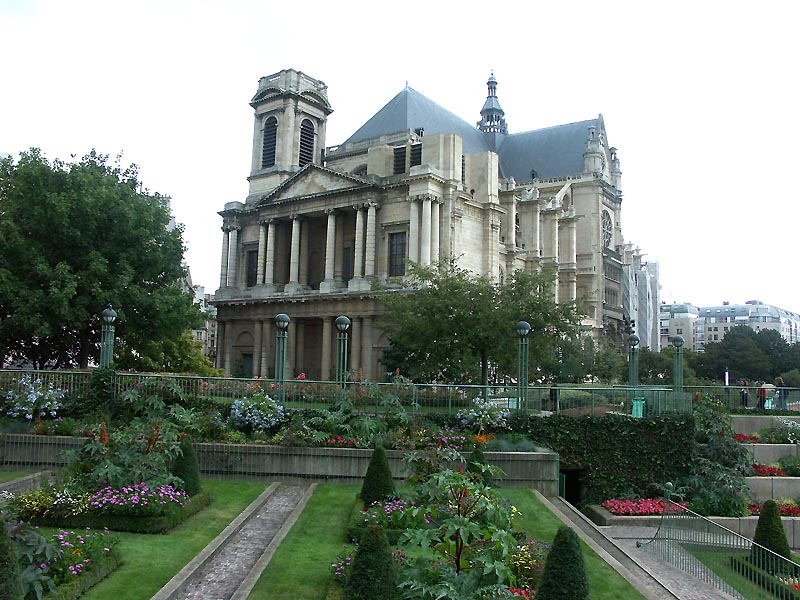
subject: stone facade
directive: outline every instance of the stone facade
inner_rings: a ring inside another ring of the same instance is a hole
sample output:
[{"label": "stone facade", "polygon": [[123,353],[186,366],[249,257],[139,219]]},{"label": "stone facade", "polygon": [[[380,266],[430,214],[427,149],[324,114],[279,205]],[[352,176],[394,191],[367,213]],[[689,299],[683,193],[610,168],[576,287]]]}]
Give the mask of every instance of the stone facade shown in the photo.
[{"label": "stone facade", "polygon": [[343,144],[326,148],[326,122],[331,110],[325,84],[293,69],[262,78],[253,100],[254,130],[249,194],[244,202],[228,202],[220,213],[223,221],[220,285],[213,301],[219,312],[217,365],[230,375],[271,377],[274,372],[275,314],[289,314],[288,374],[305,373],[311,379],[329,379],[335,366],[336,316],[350,316],[350,368],[373,380],[385,379],[379,356],[388,343],[380,325],[381,303],[370,295],[373,283],[401,290],[409,261],[426,265],[455,256],[460,267],[501,280],[516,269],[538,270],[549,266],[557,270],[556,298],[560,301],[576,301],[586,316],[584,323],[600,341],[606,329],[621,337],[624,330],[623,279],[625,248],[621,227],[621,170],[616,150],[608,145],[603,118],[519,134],[508,134],[493,75],[488,82],[489,94],[475,128],[407,86]]}]

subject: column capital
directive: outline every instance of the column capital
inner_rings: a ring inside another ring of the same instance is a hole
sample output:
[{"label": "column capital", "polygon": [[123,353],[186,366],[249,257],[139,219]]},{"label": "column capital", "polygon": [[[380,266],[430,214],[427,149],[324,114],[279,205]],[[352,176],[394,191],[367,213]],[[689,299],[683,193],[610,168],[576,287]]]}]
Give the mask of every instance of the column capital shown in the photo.
[{"label": "column capital", "polygon": [[381,205],[377,202],[373,200],[371,200],[365,203],[365,208],[373,208],[377,210],[381,208]]},{"label": "column capital", "polygon": [[338,210],[334,208],[327,208],[323,210],[324,214],[329,215],[336,215],[338,212]]},{"label": "column capital", "polygon": [[270,217],[267,217],[259,219],[258,224],[259,222],[259,226],[266,226],[268,225],[275,220],[274,218]]},{"label": "column capital", "polygon": [[352,207],[356,212],[358,212],[367,206],[363,203],[359,203],[352,205]]},{"label": "column capital", "polygon": [[439,196],[431,193],[424,193],[422,194],[418,194],[410,198],[411,201],[425,201],[427,200],[433,202],[439,202]]}]

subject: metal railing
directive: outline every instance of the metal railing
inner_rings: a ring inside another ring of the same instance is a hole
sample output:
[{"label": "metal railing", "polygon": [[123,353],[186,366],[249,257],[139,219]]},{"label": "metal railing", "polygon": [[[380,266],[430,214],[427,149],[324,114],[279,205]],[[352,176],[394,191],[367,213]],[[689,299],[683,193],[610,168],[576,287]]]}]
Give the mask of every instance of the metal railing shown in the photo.
[{"label": "metal railing", "polygon": [[[669,413],[691,413],[691,393],[674,392],[666,387],[645,386],[629,387],[622,386],[608,387],[581,385],[531,386],[521,395],[517,384],[481,386],[475,385],[415,384],[400,382],[376,383],[378,382],[345,382],[345,396],[354,402],[357,409],[367,411],[381,411],[391,402],[398,402],[412,411],[451,414],[471,406],[472,399],[483,398],[511,411],[524,411],[534,413],[555,413],[573,416],[633,415],[635,401],[643,402],[642,417]],[[285,405],[290,408],[324,408],[333,404],[340,389],[336,382],[297,379],[281,382],[270,379],[249,379],[118,372],[114,374],[111,384],[114,394],[133,389],[141,389],[155,382],[167,379],[179,386],[185,395],[224,403],[258,393],[285,396]],[[52,386],[78,398],[92,394],[91,371],[44,371],[0,370],[0,398],[10,391],[21,393],[26,382],[35,382],[39,386]]]},{"label": "metal railing", "polygon": [[[744,386],[739,385],[719,386],[684,386],[683,390],[691,396],[699,395],[708,396],[720,400],[730,411],[748,411],[757,410],[760,405],[765,405],[765,411],[800,411],[800,388],[785,387],[781,388],[782,399],[775,394],[778,388],[768,383],[761,392],[762,396],[759,400],[759,386],[752,385]],[[742,389],[748,390],[743,398]]]},{"label": "metal railing", "polygon": [[731,596],[748,600],[769,599],[800,600],[800,565],[705,517],[669,500],[665,500],[665,508],[658,529],[651,540],[637,541],[636,546],[657,556],[664,561]]}]

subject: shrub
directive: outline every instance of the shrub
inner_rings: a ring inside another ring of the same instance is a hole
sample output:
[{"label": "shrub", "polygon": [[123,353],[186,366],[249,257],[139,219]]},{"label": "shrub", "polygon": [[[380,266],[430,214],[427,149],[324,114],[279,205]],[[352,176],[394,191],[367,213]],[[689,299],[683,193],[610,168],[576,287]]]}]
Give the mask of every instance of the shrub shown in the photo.
[{"label": "shrub", "polygon": [[28,374],[12,381],[18,388],[6,392],[6,399],[9,404],[7,411],[8,416],[15,418],[23,418],[29,421],[41,418],[55,418],[61,406],[65,395],[63,390],[56,388],[51,381],[46,386],[39,377],[35,379]]},{"label": "shrub", "polygon": [[511,571],[515,578],[517,587],[526,590],[534,590],[538,588],[549,551],[553,547],[548,543],[536,540],[529,540],[518,545],[516,550],[509,558]]},{"label": "shrub", "polygon": [[20,600],[23,598],[22,589],[22,584],[17,555],[12,545],[5,521],[0,518],[0,600]]},{"label": "shrub", "polygon": [[483,444],[476,444],[476,445],[472,452],[468,462],[467,471],[476,475],[478,479],[482,481],[487,487],[494,487],[494,480],[491,470],[484,468],[488,465],[483,450]]},{"label": "shrub", "polygon": [[359,496],[363,501],[366,506],[375,502],[381,502],[389,498],[395,497],[396,493],[394,482],[385,449],[381,446],[377,446],[373,452],[367,469]]},{"label": "shrub", "polygon": [[781,468],[785,471],[788,476],[793,477],[800,477],[800,456],[796,456],[785,456],[779,459],[779,464]]},{"label": "shrub", "polygon": [[765,502],[760,513],[754,537],[754,544],[751,550],[751,560],[758,566],[772,572],[778,570],[780,562],[772,553],[790,560],[791,552],[782,524],[778,506],[774,500],[770,499]]},{"label": "shrub", "polygon": [[366,529],[362,537],[359,545],[345,585],[345,600],[394,600],[399,597],[396,573],[385,532],[380,527],[374,526]]},{"label": "shrub", "polygon": [[172,470],[173,475],[174,475],[183,481],[183,490],[190,496],[194,496],[201,490],[201,486],[199,466],[194,448],[188,436],[183,436],[180,446],[181,452],[176,458]]},{"label": "shrub", "polygon": [[489,399],[484,399],[479,397],[472,400],[472,404],[471,408],[459,410],[455,417],[461,426],[480,432],[490,429],[503,429],[507,427],[507,419],[509,415],[509,410],[499,406]]},{"label": "shrub", "polygon": [[536,594],[537,600],[589,600],[589,585],[585,570],[584,560],[577,534],[567,526],[561,526],[556,535],[542,574],[541,582]]},{"label": "shrub", "polygon": [[230,419],[234,426],[246,432],[265,434],[277,427],[284,420],[284,407],[270,397],[259,393],[250,397],[246,397],[233,401],[231,408]]}]

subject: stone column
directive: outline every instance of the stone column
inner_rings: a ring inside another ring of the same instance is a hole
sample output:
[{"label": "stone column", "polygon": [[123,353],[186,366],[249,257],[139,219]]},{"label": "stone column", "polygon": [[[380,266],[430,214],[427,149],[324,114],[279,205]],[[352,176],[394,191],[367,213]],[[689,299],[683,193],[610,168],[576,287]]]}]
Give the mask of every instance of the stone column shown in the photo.
[{"label": "stone column", "polygon": [[363,277],[364,231],[364,213],[361,206],[356,207],[356,230],[354,250],[355,254],[354,261],[354,277],[359,278]]},{"label": "stone column", "polygon": [[286,362],[286,378],[290,379],[294,378],[295,367],[296,363],[295,359],[295,355],[297,347],[297,324],[295,319],[292,319],[288,327],[287,333],[288,341],[287,339]]},{"label": "stone column", "polygon": [[269,377],[270,364],[274,367],[274,361],[271,356],[271,349],[274,344],[272,324],[272,319],[263,320],[262,349],[260,371],[260,377]]},{"label": "stone column", "polygon": [[440,248],[439,250],[440,238],[440,218],[441,202],[436,201],[432,204],[431,223],[431,263],[438,263],[440,258],[439,256]]},{"label": "stone column", "polygon": [[373,202],[368,203],[366,232],[365,263],[365,277],[369,279],[374,277],[375,273],[376,245],[375,241],[376,233],[376,212],[378,205]]},{"label": "stone column", "polygon": [[333,318],[334,317],[327,316],[323,317],[322,340],[321,369],[320,380],[327,381],[331,378],[332,356],[332,344]]},{"label": "stone column", "polygon": [[257,319],[254,324],[254,338],[252,376],[261,376],[260,366],[261,368],[262,342],[262,321]]},{"label": "stone column", "polygon": [[259,220],[259,227],[258,255],[257,266],[257,270],[256,285],[262,285],[264,282],[265,255],[266,251],[266,232],[267,222],[263,220]]},{"label": "stone column", "polygon": [[275,252],[275,244],[276,222],[274,219],[268,219],[268,230],[266,252],[266,260],[264,278],[264,283],[270,286],[274,284]]},{"label": "stone column", "polygon": [[221,257],[220,280],[219,287],[223,288],[227,286],[227,276],[229,256],[229,228],[224,226],[222,227],[223,235]]},{"label": "stone column", "polygon": [[360,317],[353,317],[351,321],[350,340],[350,368],[356,372],[361,368],[361,337],[362,333]]},{"label": "stone column", "polygon": [[226,332],[224,344],[225,344],[224,353],[224,374],[229,377],[232,375],[233,357],[233,345],[232,324],[228,323],[226,327]]},{"label": "stone column", "polygon": [[296,332],[295,361],[294,363],[296,372],[295,376],[302,372],[306,372],[305,353],[305,322],[297,322]]},{"label": "stone column", "polygon": [[[325,264],[325,274],[324,281],[320,283],[320,292],[324,293],[333,291],[334,287],[335,264],[336,230],[336,215],[334,209],[326,209],[327,218],[326,239]],[[322,372],[327,374],[327,371]]]},{"label": "stone column", "polygon": [[419,262],[419,206],[414,198],[410,198],[409,217],[409,239],[408,256],[410,261],[415,262]]},{"label": "stone column", "polygon": [[300,246],[299,281],[303,289],[308,289],[308,272],[310,241],[310,225],[308,220],[301,227]]},{"label": "stone column", "polygon": [[224,369],[224,358],[225,328],[226,324],[222,321],[217,321],[217,332],[216,347],[217,351],[215,363],[215,367],[219,369]]},{"label": "stone column", "polygon": [[234,226],[230,228],[229,247],[229,254],[227,276],[227,285],[230,287],[237,287],[237,262],[239,249],[238,242],[238,232],[240,228],[239,226]]},{"label": "stone column", "polygon": [[373,346],[372,333],[372,316],[366,316],[362,318],[361,347],[361,367],[366,378],[375,380],[375,375],[373,372],[373,363],[372,350]]},{"label": "stone column", "polygon": [[425,195],[422,202],[422,221],[420,247],[420,263],[424,266],[430,265],[431,253],[431,195]]},{"label": "stone column", "polygon": [[295,293],[300,290],[299,274],[300,256],[300,237],[301,222],[298,215],[292,215],[292,222],[291,246],[290,257],[290,272],[289,281],[284,289],[288,293]]}]

